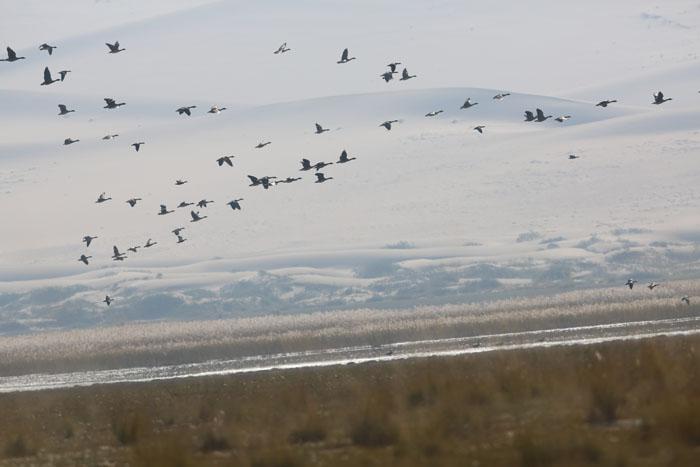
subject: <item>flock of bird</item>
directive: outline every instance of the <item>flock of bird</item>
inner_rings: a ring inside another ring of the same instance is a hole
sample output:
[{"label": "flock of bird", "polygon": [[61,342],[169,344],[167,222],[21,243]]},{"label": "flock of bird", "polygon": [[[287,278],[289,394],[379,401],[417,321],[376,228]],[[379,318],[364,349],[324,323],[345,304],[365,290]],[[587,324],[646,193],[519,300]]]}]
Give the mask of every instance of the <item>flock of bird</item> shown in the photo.
[{"label": "flock of bird", "polygon": [[[334,179],[319,171],[333,164],[344,164],[357,159],[349,156],[346,150],[342,150],[339,159],[333,162],[321,161],[314,163],[305,158],[301,160],[301,171],[313,171],[316,178],[315,183],[323,183]],[[294,177],[279,178],[275,176],[267,176],[258,177],[249,174],[250,187],[262,186],[266,190],[276,185],[292,183],[302,178]],[[546,115],[542,109],[538,108],[534,111],[524,110],[524,122],[543,123],[553,115]],[[44,68],[42,87],[64,81],[71,70],[59,70],[60,78],[54,79],[48,66]],[[394,75],[399,74],[398,67],[402,62],[392,62],[387,65],[388,69],[379,75],[387,84],[394,79]],[[151,248],[159,243],[149,237],[145,244],[128,247],[126,251],[136,254],[140,248]],[[196,203],[182,201],[176,208],[184,208],[195,205],[200,209],[215,201],[203,199]],[[105,104],[104,109],[113,110],[125,105],[125,102],[118,102],[113,98],[104,98]],[[105,43],[109,54],[116,54],[127,50],[117,41],[112,44]],[[13,62],[27,58],[23,56],[18,56],[12,48],[7,47],[7,57],[0,61]],[[111,258],[115,261],[124,261],[128,256],[114,244]],[[346,64],[358,58],[349,55],[349,49],[345,48],[336,64]],[[233,156],[222,156],[215,160],[219,167],[228,166],[233,168]],[[180,244],[188,241],[181,234],[186,227],[177,227],[170,232],[177,238],[176,243]],[[672,100],[659,91],[653,95],[654,99],[652,104],[659,105]],[[191,116],[196,105],[178,107],[175,112],[180,115]],[[190,213],[190,223],[201,222],[208,217],[192,209]],[[388,120],[379,124],[389,132],[401,120]],[[244,198],[236,198],[227,203],[233,211],[242,209],[240,203]],[[418,77],[409,73],[405,66],[400,74],[399,81],[405,81]],[[45,51],[51,56],[57,47],[43,42],[38,50]],[[60,117],[76,111],[63,104],[58,104]],[[467,98],[461,106],[461,110],[469,109],[480,104]],[[292,50],[285,42],[275,50],[274,54],[283,54]],[[84,235],[82,241],[87,249],[98,236]],[[595,106],[604,108],[619,101],[612,99],[599,101]],[[103,204],[113,199],[102,192],[94,203]],[[331,130],[315,122],[315,134],[322,134]],[[156,214],[162,216],[174,213],[161,203],[160,210]],[[207,113],[218,114],[226,109],[226,107],[211,106]],[[88,266],[92,257],[83,253],[77,260]],[[511,93],[500,93],[491,98],[495,101],[501,101],[508,97]],[[426,113],[424,117],[435,117],[444,112],[443,108]],[[141,199],[134,197],[125,201],[130,207],[134,208]],[[560,115],[553,120],[562,123],[571,118],[571,115]],[[145,142],[140,141],[130,144],[138,153]],[[67,146],[79,142],[79,139],[66,138],[63,144]],[[477,124],[472,130],[483,134],[486,126]],[[257,143],[255,149],[261,149],[272,143],[266,141]],[[108,306],[115,300],[107,294],[103,301]],[[632,289],[637,281],[630,278],[625,285]],[[108,134],[101,139],[111,140],[119,136],[118,134]],[[182,186],[189,181],[177,179],[174,186]],[[652,290],[659,284],[652,282],[647,287]],[[689,297],[685,296],[681,300],[690,305]],[[570,154],[568,159],[579,159],[578,155]]]}]

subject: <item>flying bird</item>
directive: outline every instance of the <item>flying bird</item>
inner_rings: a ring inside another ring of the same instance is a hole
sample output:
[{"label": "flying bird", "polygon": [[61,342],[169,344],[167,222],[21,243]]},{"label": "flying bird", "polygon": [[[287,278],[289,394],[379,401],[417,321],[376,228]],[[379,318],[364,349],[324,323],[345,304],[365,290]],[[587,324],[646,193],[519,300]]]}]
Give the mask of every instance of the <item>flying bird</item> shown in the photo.
[{"label": "flying bird", "polygon": [[690,305],[690,301],[689,296],[686,295],[681,298],[681,301],[687,304],[688,305]]},{"label": "flying bird", "polygon": [[387,83],[393,79],[393,73],[391,72],[385,72],[380,75],[380,77]]},{"label": "flying bird", "polygon": [[315,123],[315,127],[316,129],[315,133],[318,134],[320,134],[324,132],[331,131],[328,129],[326,129],[322,127],[319,123]]},{"label": "flying bird", "polygon": [[158,215],[165,215],[174,212],[173,210],[167,210],[167,206],[162,204],[160,206],[160,210],[158,213]]},{"label": "flying bird", "polygon": [[173,230],[172,229],[172,233],[176,235],[179,235],[181,231],[185,230],[185,228],[183,227],[179,227]]},{"label": "flying bird", "polygon": [[356,57],[348,57],[349,53],[348,48],[345,48],[342,53],[341,55],[341,59],[336,63],[341,64],[346,63],[352,60],[356,59]]},{"label": "flying bird", "polygon": [[129,247],[127,250],[133,252],[133,253],[137,253],[137,250],[142,247],[140,245],[138,246]]},{"label": "flying bird", "polygon": [[255,147],[256,149],[260,149],[272,143],[269,141],[265,142],[259,142]]},{"label": "flying bird", "polygon": [[538,108],[537,110],[536,108],[536,116],[537,114],[536,121],[539,122],[543,122],[552,117],[551,115],[545,116],[542,110]]},{"label": "flying bird", "polygon": [[259,178],[256,177],[248,174],[248,178],[251,180],[251,184],[248,186],[255,186],[262,185],[264,189],[268,189],[272,184],[272,180],[278,178],[274,176],[267,176]]},{"label": "flying bird", "polygon": [[322,161],[313,165],[313,168],[317,171],[325,167],[333,164],[333,162],[322,162]]},{"label": "flying bird", "polygon": [[532,111],[527,110],[524,112],[525,118],[524,122],[525,121],[528,122],[531,122],[535,120],[535,117]]},{"label": "flying bird", "polygon": [[334,178],[332,177],[324,177],[326,176],[322,173],[318,172],[315,174],[317,178],[318,179],[314,182],[317,183],[322,183],[326,181],[331,180]]},{"label": "flying bird", "polygon": [[652,281],[647,286],[648,289],[649,287],[649,290],[653,290],[655,287],[659,286],[659,284]]},{"label": "flying bird", "polygon": [[197,107],[196,105],[191,105],[193,106],[186,106],[178,108],[176,111],[179,115],[186,114],[187,116],[191,116],[191,109],[193,109]]},{"label": "flying bird", "polygon": [[211,106],[210,110],[207,113],[217,114],[221,112],[222,111],[227,109],[228,108],[224,107]]},{"label": "flying bird", "polygon": [[61,70],[60,72],[59,70],[60,80],[60,81],[64,81],[67,75],[67,74],[71,72],[71,70]]},{"label": "flying bird", "polygon": [[209,216],[201,216],[200,217],[199,212],[191,211],[191,216],[192,218],[190,222],[197,222],[204,219],[208,217]]},{"label": "flying bird", "polygon": [[153,242],[151,238],[149,238],[144,246],[144,248],[149,248],[157,244],[157,242]]},{"label": "flying bird", "polygon": [[241,206],[240,206],[239,202],[243,200],[242,198],[238,199],[235,199],[227,203],[232,209],[233,210],[241,210]]},{"label": "flying bird", "polygon": [[625,284],[625,285],[629,287],[630,291],[632,288],[633,290],[634,284],[638,282],[637,280],[634,280],[630,278],[630,280],[629,278]]},{"label": "flying bird", "polygon": [[112,199],[111,197],[106,197],[106,196],[105,192],[102,192],[96,201],[97,204],[102,203]]},{"label": "flying bird", "polygon": [[93,236],[87,235],[83,237],[82,242],[86,243],[86,247],[89,247],[91,243],[93,240],[98,238],[97,236]]},{"label": "flying bird", "polygon": [[571,118],[571,116],[569,115],[563,115],[558,117],[554,119],[561,123],[562,123],[567,120]]},{"label": "flying bird", "polygon": [[462,109],[467,109],[476,105],[478,105],[478,102],[476,102],[472,103],[470,99],[471,98],[467,98],[463,105],[459,108]]},{"label": "flying bird", "polygon": [[653,104],[658,105],[662,104],[665,102],[672,100],[672,98],[664,98],[664,96],[663,92],[659,91],[660,92],[653,94],[654,100]]},{"label": "flying bird", "polygon": [[68,138],[66,139],[65,139],[63,144],[67,146],[80,141],[81,140],[77,139]]},{"label": "flying bird", "polygon": [[113,54],[118,53],[125,50],[124,48],[120,48],[119,40],[114,43],[115,44],[105,43],[108,48],[109,48],[109,52],[107,53]]},{"label": "flying bird", "polygon": [[181,244],[179,243],[183,243],[188,239],[186,239],[179,235],[177,235],[178,240],[177,241],[176,243]]},{"label": "flying bird", "polygon": [[201,199],[197,204],[198,207],[202,208],[206,208],[209,203],[213,203],[215,202],[211,200]]},{"label": "flying bird", "polygon": [[134,147],[135,151],[138,152],[139,152],[141,146],[145,144],[145,142],[135,142],[137,143],[132,143],[131,146]]},{"label": "flying bird", "polygon": [[485,127],[485,125],[480,125],[475,127],[474,126],[473,130],[477,131],[481,134],[483,134],[483,130]]},{"label": "flying bird", "polygon": [[9,47],[6,48],[7,52],[7,59],[0,59],[0,61],[2,61],[13,62],[19,60],[27,58],[25,57],[17,57],[17,56],[14,50]]},{"label": "flying bird", "polygon": [[346,150],[342,150],[341,154],[337,163],[346,163],[348,162],[356,159],[356,157],[353,157],[349,158]]},{"label": "flying bird", "polygon": [[60,81],[60,79],[52,79],[51,73],[48,67],[45,67],[44,72],[44,81],[39,84],[43,86],[45,85],[49,85],[55,82]]},{"label": "flying bird", "polygon": [[401,81],[405,81],[416,77],[416,75],[409,75],[407,68],[404,68],[402,73],[402,77],[400,79]]},{"label": "flying bird", "polygon": [[578,159],[580,156],[575,155],[577,154],[569,154],[568,157],[569,161],[570,160]]},{"label": "flying bird", "polygon": [[439,114],[445,112],[442,110],[435,110],[437,111],[432,111],[425,114],[425,117],[433,117],[439,115]]},{"label": "flying bird", "polygon": [[389,131],[392,129],[392,125],[393,123],[397,123],[400,121],[398,120],[391,120],[383,122],[378,126],[383,127],[388,131]]},{"label": "flying bird", "polygon": [[85,254],[81,254],[80,258],[77,260],[82,262],[86,265],[89,265],[88,259],[92,258],[92,256],[86,256]]},{"label": "flying bird", "polygon": [[603,107],[604,108],[608,106],[609,104],[619,102],[616,100],[603,100],[596,104],[595,106]]},{"label": "flying bird", "polygon": [[124,253],[120,253],[117,246],[115,244],[113,247],[113,254],[112,259],[115,261],[122,261],[127,257]]},{"label": "flying bird", "polygon": [[295,181],[301,180],[301,177],[288,177],[282,180],[277,180],[276,179],[275,184],[287,183],[285,184],[292,183]]},{"label": "flying bird", "polygon": [[106,295],[104,300],[102,301],[108,305],[106,306],[110,306],[110,304],[115,300],[111,298],[110,299],[109,295]]},{"label": "flying bird", "polygon": [[387,66],[390,70],[391,73],[397,73],[397,71],[396,69],[398,65],[403,64],[400,62],[393,62],[388,64],[387,65]]},{"label": "flying bird", "polygon": [[222,166],[226,164],[231,167],[233,166],[232,158],[236,157],[234,156],[222,156],[216,160],[218,164],[218,166]]},{"label": "flying bird", "polygon": [[176,186],[180,186],[185,184],[189,182],[186,180],[177,179],[175,183]]},{"label": "flying bird", "polygon": [[119,136],[118,134],[108,134],[101,139],[104,140],[111,140]]},{"label": "flying bird", "polygon": [[58,115],[61,116],[69,114],[67,113],[75,112],[75,110],[68,110],[66,105],[62,104],[59,104],[58,106],[60,111]]},{"label": "flying bird", "polygon": [[52,46],[46,43],[44,43],[40,45],[38,49],[41,50],[46,50],[50,56],[51,55],[52,55],[54,49],[58,47],[56,46]]},{"label": "flying bird", "polygon": [[137,203],[138,201],[143,200],[140,198],[132,198],[126,201],[126,203],[127,203],[131,206],[129,207],[134,207]]},{"label": "flying bird", "polygon": [[272,53],[277,54],[285,53],[291,50],[291,49],[287,47],[287,43],[285,41],[283,44],[278,47],[279,48]]},{"label": "flying bird", "polygon": [[491,99],[498,100],[503,100],[505,97],[510,96],[510,93],[500,93],[496,95]]},{"label": "flying bird", "polygon": [[194,203],[182,201],[177,207],[178,208],[182,208],[194,205]]},{"label": "flying bird", "polygon": [[111,98],[103,98],[106,103],[106,105],[102,108],[109,109],[115,109],[126,104],[124,102],[118,103],[113,99]]},{"label": "flying bird", "polygon": [[309,159],[304,158],[300,161],[303,167],[299,170],[302,171],[307,171],[312,169],[313,167]]}]

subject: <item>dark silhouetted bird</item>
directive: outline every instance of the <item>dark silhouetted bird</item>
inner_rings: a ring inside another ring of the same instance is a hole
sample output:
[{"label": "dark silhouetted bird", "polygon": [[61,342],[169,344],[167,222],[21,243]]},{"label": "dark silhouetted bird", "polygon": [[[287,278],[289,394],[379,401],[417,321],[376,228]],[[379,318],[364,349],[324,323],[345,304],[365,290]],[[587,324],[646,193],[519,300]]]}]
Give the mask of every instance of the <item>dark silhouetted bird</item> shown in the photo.
[{"label": "dark silhouetted bird", "polygon": [[665,102],[672,100],[672,98],[664,98],[664,93],[660,91],[653,95],[654,99],[654,100],[653,104],[658,105],[662,104]]},{"label": "dark silhouetted bird", "polygon": [[128,248],[127,250],[133,252],[133,253],[137,253],[138,249],[142,247],[139,245],[137,246],[133,246]]},{"label": "dark silhouetted bird", "polygon": [[266,142],[262,142],[258,143],[255,147],[256,149],[260,149],[272,143],[269,141]]},{"label": "dark silhouetted bird", "polygon": [[315,169],[317,171],[329,165],[331,165],[334,163],[330,162],[319,162],[313,165],[313,166]]},{"label": "dark silhouetted bird", "polygon": [[115,244],[113,247],[113,254],[112,259],[115,261],[122,261],[127,257],[124,253],[120,253],[117,246]]},{"label": "dark silhouetted bird", "polygon": [[82,254],[78,260],[79,261],[83,262],[85,265],[89,265],[88,259],[92,258],[92,256],[87,256],[84,254]]},{"label": "dark silhouetted bird", "polygon": [[383,122],[378,126],[383,127],[388,131],[389,131],[392,129],[392,125],[393,123],[397,123],[400,121],[398,120],[391,120]]},{"label": "dark silhouetted bird", "polygon": [[106,103],[106,105],[102,108],[109,109],[115,109],[126,104],[124,102],[118,103],[113,99],[111,98],[103,98]]},{"label": "dark silhouetted bird", "polygon": [[336,63],[341,64],[346,63],[352,60],[356,59],[356,57],[349,57],[349,53],[348,48],[345,48],[341,55],[341,59]]},{"label": "dark silhouetted bird", "polygon": [[114,43],[115,44],[105,43],[108,48],[109,48],[109,52],[107,53],[113,54],[118,53],[125,50],[124,48],[120,48],[119,40]]},{"label": "dark silhouetted bird", "polygon": [[112,199],[111,197],[106,197],[106,196],[105,192],[102,192],[96,201],[97,204],[102,203]]},{"label": "dark silhouetted bird", "polygon": [[58,115],[61,116],[69,114],[67,113],[75,112],[75,110],[68,110],[66,105],[62,104],[59,104],[58,106],[60,111]]},{"label": "dark silhouetted bird", "polygon": [[66,145],[70,145],[80,141],[81,140],[77,139],[76,139],[69,138],[65,139],[63,144]]},{"label": "dark silhouetted bird", "polygon": [[539,122],[543,122],[548,119],[552,117],[551,115],[545,116],[542,110],[538,108],[537,110],[536,108],[536,121]]},{"label": "dark silhouetted bird", "polygon": [[603,100],[596,104],[596,106],[602,107],[604,108],[608,106],[609,104],[619,102],[616,100]]},{"label": "dark silhouetted bird", "polygon": [[186,242],[184,241],[188,240],[179,235],[177,235],[178,240],[177,241],[176,243],[180,244],[181,243]]},{"label": "dark silhouetted bird", "polygon": [[191,211],[191,216],[192,218],[190,222],[197,222],[206,218],[208,217],[206,216],[201,216],[200,217],[199,212]]},{"label": "dark silhouetted bird", "polygon": [[207,113],[217,114],[227,109],[226,107],[222,107],[212,106],[208,112]]},{"label": "dark silhouetted bird", "polygon": [[276,54],[280,54],[285,53],[291,50],[291,49],[287,47],[287,43],[285,41],[283,44],[278,47],[279,48],[272,53]]},{"label": "dark silhouetted bird", "polygon": [[689,296],[686,295],[681,298],[681,301],[687,304],[688,305],[690,305],[690,301]]},{"label": "dark silhouetted bird", "polygon": [[629,289],[633,289],[634,285],[634,284],[638,282],[637,280],[634,280],[630,278],[630,280],[629,278],[625,284],[625,285],[629,287]]},{"label": "dark silhouetted bird", "polygon": [[191,105],[193,106],[187,106],[178,108],[176,111],[179,115],[186,114],[187,116],[191,116],[191,109],[193,109],[197,107],[196,105]]},{"label": "dark silhouetted bird", "polygon": [[240,206],[239,202],[243,200],[242,198],[238,199],[235,199],[227,203],[233,210],[241,210],[241,206]]},{"label": "dark silhouetted bird", "polygon": [[445,112],[442,110],[435,110],[437,111],[432,111],[425,114],[425,117],[433,117],[439,115],[439,114]]},{"label": "dark silhouetted bird", "polygon": [[215,202],[211,200],[201,199],[197,204],[198,207],[202,208],[206,208],[209,203],[213,203]]},{"label": "dark silhouetted bird", "polygon": [[652,281],[647,286],[648,289],[649,287],[649,290],[653,290],[655,287],[659,286],[659,284]]},{"label": "dark silhouetted bird", "polygon": [[396,69],[398,65],[403,64],[400,62],[392,62],[393,63],[389,63],[387,66],[390,70],[391,73],[397,73],[397,71]]},{"label": "dark silhouetted bird", "polygon": [[510,96],[510,93],[500,93],[494,96],[493,97],[494,100],[499,100],[499,101],[504,99],[505,97]]},{"label": "dark silhouetted bird", "polygon": [[569,154],[568,159],[571,160],[577,159],[581,156],[578,156],[574,154]]},{"label": "dark silhouetted bird", "polygon": [[264,189],[268,189],[273,184],[273,180],[278,177],[272,176],[267,176],[259,178],[248,174],[248,178],[251,180],[251,184],[248,186],[255,186],[262,185]]},{"label": "dark silhouetted bird", "polygon": [[46,43],[44,43],[39,46],[39,50],[46,50],[50,56],[51,55],[52,55],[54,49],[58,47],[54,46],[52,46]]},{"label": "dark silhouetted bird", "polygon": [[178,208],[182,208],[187,207],[193,205],[194,205],[194,203],[182,201],[177,207]]},{"label": "dark silhouetted bird", "polygon": [[126,201],[131,207],[134,207],[137,203],[138,201],[143,200],[140,198],[132,198]]},{"label": "dark silhouetted bird", "polygon": [[104,300],[102,301],[108,305],[106,306],[110,306],[110,304],[115,300],[109,297],[111,296],[107,295],[106,295]]},{"label": "dark silhouetted bird", "polygon": [[167,210],[167,206],[162,204],[160,206],[160,210],[158,213],[158,215],[165,215],[174,212],[173,210]]},{"label": "dark silhouetted bird", "polygon": [[309,159],[304,158],[301,160],[302,168],[301,167],[300,171],[307,171],[312,169],[313,167]]},{"label": "dark silhouetted bird", "polygon": [[137,143],[132,143],[131,146],[134,147],[135,151],[138,152],[139,152],[141,146],[145,144],[145,142],[135,142]]},{"label": "dark silhouetted bird", "polygon": [[52,79],[51,73],[48,67],[45,67],[44,74],[44,80],[41,84],[42,86],[47,85],[49,85],[55,82],[60,81],[60,79]]},{"label": "dark silhouetted bird", "polygon": [[481,134],[483,134],[483,130],[485,127],[485,125],[479,125],[475,127],[474,126],[473,130],[477,131]]},{"label": "dark silhouetted bird", "polygon": [[275,184],[277,184],[286,183],[284,184],[292,183],[295,181],[301,180],[301,177],[288,177],[286,178],[281,180],[277,180],[276,179]]},{"label": "dark silhouetted bird", "polygon": [[144,246],[144,248],[149,248],[157,244],[157,242],[153,242],[151,238],[149,238]]},{"label": "dark silhouetted bird", "polygon": [[462,109],[467,109],[474,106],[478,105],[478,102],[476,102],[472,103],[470,98],[467,98],[463,105],[459,108]]},{"label": "dark silhouetted bird", "polygon": [[530,122],[531,122],[535,120],[535,117],[532,111],[526,110],[524,114],[525,116],[525,120],[523,121]]},{"label": "dark silhouetted bird", "polygon": [[332,177],[324,177],[326,176],[322,173],[318,172],[315,174],[317,178],[318,179],[314,182],[317,183],[322,183],[326,181],[331,180],[334,178]]},{"label": "dark silhouetted bird", "polygon": [[328,129],[326,129],[322,127],[319,123],[315,123],[315,128],[316,128],[315,132],[316,134],[320,134],[324,132],[331,131]]},{"label": "dark silhouetted bird", "polygon": [[86,243],[86,247],[89,247],[92,241],[98,238],[97,236],[93,236],[87,235],[83,237],[82,242]]},{"label": "dark silhouetted bird", "polygon": [[341,153],[341,154],[337,163],[342,164],[342,163],[346,163],[348,162],[356,159],[356,157],[348,157],[347,151],[345,150],[344,149]]},{"label": "dark silhouetted bird", "polygon": [[175,183],[176,186],[180,186],[185,184],[189,182],[186,180],[177,179]]},{"label": "dark silhouetted bird", "polygon": [[222,166],[226,164],[232,168],[233,164],[232,159],[236,156],[222,156],[216,160],[218,164],[218,166]]},{"label": "dark silhouetted bird", "polygon": [[172,231],[173,234],[178,235],[186,228],[183,227],[179,227],[173,230]]},{"label": "dark silhouetted bird", "polygon": [[119,134],[108,134],[101,139],[104,140],[111,140],[119,136]]},{"label": "dark silhouetted bird", "polygon": [[380,77],[387,83],[393,79],[393,73],[391,72],[385,72],[380,75]]},{"label": "dark silhouetted bird", "polygon": [[407,68],[404,68],[402,72],[402,77],[399,79],[402,81],[408,80],[416,77],[416,75],[409,75]]},{"label": "dark silhouetted bird", "polygon": [[0,59],[0,61],[2,61],[13,62],[19,60],[27,58],[25,57],[17,57],[17,56],[14,50],[9,47],[6,48],[7,52],[7,57],[9,58],[4,59]]}]

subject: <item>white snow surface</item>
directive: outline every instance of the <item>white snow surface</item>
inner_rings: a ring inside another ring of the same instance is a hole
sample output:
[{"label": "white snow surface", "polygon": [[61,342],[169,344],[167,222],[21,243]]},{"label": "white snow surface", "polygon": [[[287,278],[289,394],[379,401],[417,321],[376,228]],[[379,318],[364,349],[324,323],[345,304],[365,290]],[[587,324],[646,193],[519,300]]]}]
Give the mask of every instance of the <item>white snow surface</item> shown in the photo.
[{"label": "white snow surface", "polygon": [[[619,284],[631,275],[642,281],[697,277],[700,270],[700,96],[698,92],[700,5],[697,1],[529,2],[397,1],[93,1],[11,1],[0,18],[0,47],[10,46],[28,59],[0,65],[0,334],[99,325],[105,321],[103,295],[111,294],[123,320],[186,319],[375,306],[390,307],[467,301]],[[300,159],[335,162],[343,149],[358,159],[321,170],[333,180],[316,185],[312,171],[300,173]],[[301,181],[269,188],[249,187],[246,175],[301,176]],[[386,83],[378,77],[394,59],[402,62],[416,78]],[[110,259],[112,246],[143,245],[149,237],[159,243],[116,263]],[[524,123],[523,111],[537,108],[552,116],[572,115],[566,122]],[[215,200],[199,212],[208,219],[190,224],[189,208],[175,209],[180,201]],[[65,82],[40,87],[43,67],[72,70]],[[127,50],[112,56],[103,43],[117,40]],[[650,104],[658,89],[674,99],[660,106]],[[103,110],[105,96],[128,104],[116,110]],[[217,167],[216,158],[234,154],[234,167]],[[59,46],[51,57],[36,48],[44,41]],[[192,117],[178,116],[175,108],[197,104]],[[335,64],[345,46],[358,60]],[[178,245],[170,231],[181,225],[186,242]],[[241,197],[242,211],[232,211],[225,202]],[[79,240],[88,234],[100,237],[87,249]],[[292,51],[281,55],[271,53],[285,40]],[[593,105],[604,98],[620,100],[605,109]],[[57,117],[59,102],[77,112]],[[205,113],[212,104],[228,108],[218,115]],[[101,191],[114,199],[103,204],[94,203]],[[395,119],[400,121],[388,132],[378,124]],[[89,267],[76,260],[81,254],[93,255]],[[144,198],[133,209],[124,202],[131,197]],[[466,97],[480,105],[461,111]],[[157,216],[160,203],[176,212]],[[314,135],[315,121],[331,131]],[[491,98],[502,91],[512,94],[500,102]],[[429,119],[423,115],[439,108],[445,112]],[[62,146],[67,137],[81,139],[77,144]],[[273,142],[263,149],[253,149],[260,140]],[[137,154],[129,144],[147,142]],[[100,139],[107,134],[120,134],[110,142]],[[485,124],[484,135],[471,129]]]}]

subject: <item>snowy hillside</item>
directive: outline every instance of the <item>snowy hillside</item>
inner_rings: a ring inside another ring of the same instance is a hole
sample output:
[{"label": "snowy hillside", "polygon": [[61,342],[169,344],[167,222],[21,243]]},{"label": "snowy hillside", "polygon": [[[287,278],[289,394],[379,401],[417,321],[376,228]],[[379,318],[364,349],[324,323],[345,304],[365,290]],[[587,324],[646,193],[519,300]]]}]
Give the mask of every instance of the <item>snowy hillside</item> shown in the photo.
[{"label": "snowy hillside", "polygon": [[[0,65],[0,209],[4,218],[0,248],[0,333],[159,318],[191,319],[371,306],[380,307],[488,300],[498,297],[614,285],[630,276],[643,280],[698,276],[700,228],[697,220],[700,94],[696,90],[699,7],[691,2],[616,2],[605,15],[593,8],[563,7],[556,2],[540,1],[545,18],[520,3],[502,0],[502,9],[480,6],[468,10],[461,2],[409,2],[405,10],[395,12],[396,2],[306,3],[296,12],[285,2],[262,2],[243,12],[240,2],[217,2],[178,11],[146,12],[136,21],[119,21],[63,39],[51,58],[29,43],[16,51],[29,59]],[[378,76],[391,59],[403,60],[415,79],[385,83]],[[570,42],[526,48],[536,42],[525,30],[541,31],[545,24]],[[514,26],[524,40],[517,44],[489,35],[505,30],[499,15],[524,18]],[[581,15],[602,25],[590,43],[574,39]],[[335,163],[320,171],[333,180],[315,184],[314,170],[300,172],[302,158]],[[290,184],[250,187],[247,175],[303,178]],[[41,72],[47,64],[54,71],[72,69],[65,81],[40,88]],[[143,246],[150,237],[157,245],[130,253],[124,262],[111,261],[112,247]],[[179,202],[215,201],[198,212],[208,218],[190,223],[190,208],[176,208]],[[665,58],[640,56],[645,47],[683,47]],[[539,108],[552,117],[544,122],[524,122],[523,112]],[[329,23],[331,17],[366,18],[358,35],[346,20]],[[127,50],[114,56],[107,54],[104,42],[119,39]],[[345,46],[360,58],[343,66],[335,63]],[[673,101],[652,106],[652,93],[662,89]],[[105,96],[127,103],[116,110],[103,109]],[[197,104],[192,117],[177,115],[175,108]],[[271,53],[285,39],[293,50],[280,56]],[[233,168],[215,163],[222,155],[233,155]],[[621,101],[602,109],[594,104],[606,97]],[[99,236],[88,249],[79,241],[85,235]],[[59,117],[57,104],[65,104],[75,112]],[[109,310],[100,302],[107,293],[116,298]],[[240,198],[242,211],[234,211],[225,203]],[[185,226],[181,245],[170,230]],[[206,113],[211,105],[227,106],[219,115]],[[343,149],[356,160],[336,163]],[[389,132],[378,125],[386,120],[398,120]],[[175,212],[157,216],[161,203]],[[88,267],[78,261],[81,254],[92,256]],[[331,131],[314,134],[316,121]],[[461,110],[467,97],[479,105]],[[102,191],[113,200],[94,203]],[[67,147],[61,143],[68,137],[81,140]],[[146,142],[138,153],[129,145]],[[464,51],[463,44],[484,44]],[[142,198],[133,208],[125,201]],[[564,123],[553,118],[570,114]]]}]

